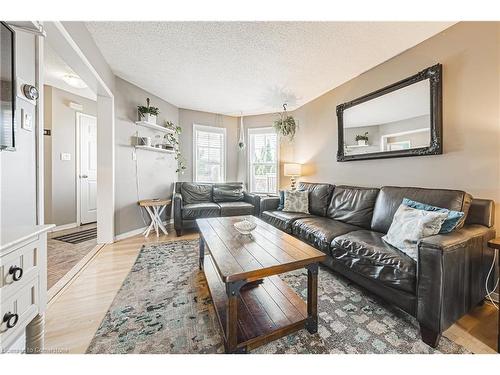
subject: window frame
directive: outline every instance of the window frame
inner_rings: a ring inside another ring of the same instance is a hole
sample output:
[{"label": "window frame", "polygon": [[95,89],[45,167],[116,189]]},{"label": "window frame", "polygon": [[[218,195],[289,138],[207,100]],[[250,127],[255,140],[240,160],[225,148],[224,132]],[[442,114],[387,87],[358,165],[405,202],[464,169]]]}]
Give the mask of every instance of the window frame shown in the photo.
[{"label": "window frame", "polygon": [[[279,137],[277,133],[273,127],[265,126],[267,127],[253,127],[247,129],[247,138],[248,142],[247,153],[247,168],[248,172],[247,177],[247,181],[249,193],[261,194],[265,195],[274,194],[278,194],[279,190],[280,182],[280,142]],[[252,164],[253,166],[251,152],[253,152],[252,147],[251,135],[262,134],[268,134],[271,133],[276,134],[277,139],[276,142],[277,149],[276,152],[276,191],[266,192],[256,192],[252,191],[252,178],[253,174],[252,169]]]},{"label": "window frame", "polygon": [[193,149],[192,153],[193,157],[193,182],[206,183],[215,183],[210,181],[198,181],[197,178],[197,141],[196,132],[198,131],[209,132],[218,134],[222,134],[223,138],[222,153],[222,170],[221,181],[215,182],[216,183],[226,182],[227,154],[227,135],[226,128],[214,126],[197,124],[193,122],[193,143],[192,145]]}]

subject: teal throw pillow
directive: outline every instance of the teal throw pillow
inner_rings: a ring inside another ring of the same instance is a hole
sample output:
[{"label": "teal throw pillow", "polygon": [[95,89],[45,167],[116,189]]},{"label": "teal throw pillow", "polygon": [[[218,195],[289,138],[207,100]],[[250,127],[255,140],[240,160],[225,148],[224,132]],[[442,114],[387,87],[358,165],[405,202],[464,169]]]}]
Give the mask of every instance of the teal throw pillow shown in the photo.
[{"label": "teal throw pillow", "polygon": [[409,207],[426,211],[442,212],[446,212],[448,215],[446,219],[443,223],[439,232],[441,234],[451,233],[457,226],[464,216],[464,212],[455,211],[426,204],[425,203],[417,202],[407,198],[403,198],[402,204]]}]

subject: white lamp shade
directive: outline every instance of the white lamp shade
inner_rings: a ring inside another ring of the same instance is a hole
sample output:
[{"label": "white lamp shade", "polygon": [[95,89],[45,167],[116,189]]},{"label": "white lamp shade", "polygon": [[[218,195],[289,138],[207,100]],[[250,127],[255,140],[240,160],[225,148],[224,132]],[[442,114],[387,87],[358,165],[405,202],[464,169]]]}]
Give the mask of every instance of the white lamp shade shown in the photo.
[{"label": "white lamp shade", "polygon": [[300,176],[301,174],[301,164],[295,163],[285,163],[284,166],[284,175],[287,176]]}]

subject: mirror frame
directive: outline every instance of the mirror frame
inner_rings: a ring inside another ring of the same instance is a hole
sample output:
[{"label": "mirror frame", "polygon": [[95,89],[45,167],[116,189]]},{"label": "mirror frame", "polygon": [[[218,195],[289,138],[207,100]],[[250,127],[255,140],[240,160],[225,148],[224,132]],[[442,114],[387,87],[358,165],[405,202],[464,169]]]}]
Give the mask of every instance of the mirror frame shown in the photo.
[{"label": "mirror frame", "polygon": [[[442,132],[442,64],[438,64],[429,67],[412,76],[373,92],[348,102],[338,105],[336,108],[338,123],[338,141],[337,162],[343,162],[348,161],[378,159],[400,157],[436,155],[443,153],[442,145],[443,141]],[[375,152],[366,154],[346,155],[344,149],[343,112],[347,109],[397,90],[426,79],[430,79],[430,131],[431,137],[430,146],[404,150]]]}]

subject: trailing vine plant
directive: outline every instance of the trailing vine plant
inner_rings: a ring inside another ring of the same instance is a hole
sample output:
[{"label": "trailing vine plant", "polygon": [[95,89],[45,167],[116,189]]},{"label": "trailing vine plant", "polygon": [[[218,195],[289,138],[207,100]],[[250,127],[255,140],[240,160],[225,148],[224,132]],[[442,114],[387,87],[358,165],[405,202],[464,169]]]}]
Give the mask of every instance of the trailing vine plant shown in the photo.
[{"label": "trailing vine plant", "polygon": [[169,121],[165,121],[165,127],[169,129],[174,131],[174,134],[170,133],[165,134],[164,138],[172,145],[175,153],[175,159],[177,162],[177,166],[176,173],[184,174],[186,167],[186,159],[182,155],[180,151],[179,137],[183,129],[179,126],[176,126],[173,122]]}]

